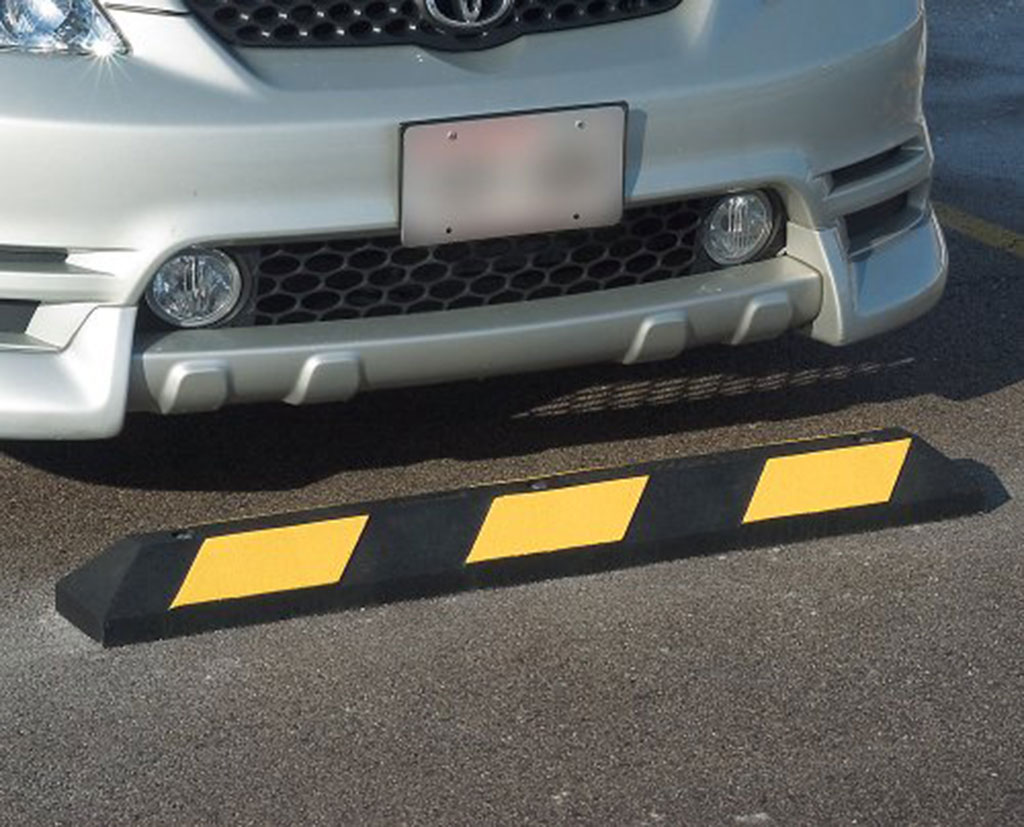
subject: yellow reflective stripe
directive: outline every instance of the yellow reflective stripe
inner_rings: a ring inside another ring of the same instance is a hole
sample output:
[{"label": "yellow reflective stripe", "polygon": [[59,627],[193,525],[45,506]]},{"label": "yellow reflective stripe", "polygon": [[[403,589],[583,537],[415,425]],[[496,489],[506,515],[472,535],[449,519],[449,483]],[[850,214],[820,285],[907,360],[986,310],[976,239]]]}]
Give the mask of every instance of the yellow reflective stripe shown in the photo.
[{"label": "yellow reflective stripe", "polygon": [[825,512],[885,503],[891,498],[911,445],[910,439],[768,459],[743,522],[750,523],[784,517]]},{"label": "yellow reflective stripe", "polygon": [[205,540],[170,608],[331,584],[340,580],[368,521],[369,516],[357,516],[300,525],[219,536]]},{"label": "yellow reflective stripe", "polygon": [[494,500],[467,561],[471,563],[558,551],[621,541],[624,537],[650,477],[638,477],[569,487],[547,491],[501,496]]}]

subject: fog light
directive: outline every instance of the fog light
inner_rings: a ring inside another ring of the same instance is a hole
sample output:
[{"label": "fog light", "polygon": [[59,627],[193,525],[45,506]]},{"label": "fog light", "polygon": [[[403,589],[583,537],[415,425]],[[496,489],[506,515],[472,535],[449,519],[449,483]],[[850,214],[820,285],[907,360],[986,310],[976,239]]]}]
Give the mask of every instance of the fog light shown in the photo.
[{"label": "fog light", "polygon": [[724,197],[715,205],[705,222],[703,234],[703,246],[709,257],[717,264],[727,266],[742,264],[751,261],[763,252],[773,237],[775,228],[775,211],[769,198],[763,192],[745,192]]},{"label": "fog light", "polygon": [[240,305],[243,292],[243,280],[240,270],[233,260],[220,251],[192,249],[179,254],[160,267],[148,288],[146,296],[148,305],[160,319],[177,327],[194,328],[214,325],[231,317]]}]

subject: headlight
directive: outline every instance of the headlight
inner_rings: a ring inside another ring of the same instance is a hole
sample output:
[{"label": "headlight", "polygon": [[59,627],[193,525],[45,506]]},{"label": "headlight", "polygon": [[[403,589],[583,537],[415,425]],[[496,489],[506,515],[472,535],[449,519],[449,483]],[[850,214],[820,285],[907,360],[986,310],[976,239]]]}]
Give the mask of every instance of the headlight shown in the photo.
[{"label": "headlight", "polygon": [[84,54],[104,57],[128,51],[126,44],[111,22],[92,0],[0,0],[0,49],[6,48],[32,52]]}]

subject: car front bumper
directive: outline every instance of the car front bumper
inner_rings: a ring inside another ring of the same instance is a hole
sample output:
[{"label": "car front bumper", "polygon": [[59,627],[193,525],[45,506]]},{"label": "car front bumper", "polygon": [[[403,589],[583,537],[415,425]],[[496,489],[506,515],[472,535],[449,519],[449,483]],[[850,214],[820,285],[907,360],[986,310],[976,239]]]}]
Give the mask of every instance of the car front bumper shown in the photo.
[{"label": "car front bumper", "polygon": [[[717,2],[687,0],[672,12],[626,23],[527,37],[493,50],[470,54],[434,54],[416,47],[229,52],[186,15],[111,11],[134,50],[127,59],[89,62],[0,54],[0,83],[8,90],[0,114],[0,157],[19,159],[6,170],[0,241],[0,299],[38,302],[40,307],[22,334],[0,333],[0,437],[97,438],[117,433],[128,408],[168,412],[210,410],[232,402],[284,400],[295,404],[346,398],[359,390],[435,382],[607,360],[630,362],[672,356],[687,347],[716,342],[744,343],[800,327],[822,341],[842,345],[900,326],[925,312],[941,295],[947,267],[943,240],[927,201],[932,158],[921,108],[925,24],[918,0],[863,0],[868,6],[807,0]],[[398,126],[404,122],[613,101],[628,102],[626,197],[630,204],[766,186],[781,194],[790,222],[784,256],[760,264],[613,292],[438,314],[293,326],[134,335],[135,307],[156,267],[188,245],[393,231],[398,225]],[[853,245],[844,218],[899,196],[906,198],[900,219]],[[25,258],[24,251],[64,251],[60,260]],[[861,164],[898,146],[904,149],[884,164]]]}]

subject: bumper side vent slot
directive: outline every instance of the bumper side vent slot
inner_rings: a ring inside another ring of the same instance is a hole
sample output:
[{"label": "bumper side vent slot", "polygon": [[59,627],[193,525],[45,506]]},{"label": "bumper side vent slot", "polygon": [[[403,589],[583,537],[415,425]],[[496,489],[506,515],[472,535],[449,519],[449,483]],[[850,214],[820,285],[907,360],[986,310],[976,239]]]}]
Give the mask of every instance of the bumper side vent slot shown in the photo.
[{"label": "bumper side vent slot", "polygon": [[855,185],[861,182],[881,177],[893,172],[910,163],[915,163],[921,160],[925,152],[923,145],[918,140],[888,150],[848,166],[836,170],[831,173],[831,188],[833,192]]},{"label": "bumper side vent slot", "polygon": [[903,154],[903,147],[897,147],[870,158],[834,171],[831,175],[833,188],[838,189],[866,178],[870,178],[899,164]]},{"label": "bumper side vent slot", "polygon": [[0,263],[27,264],[61,264],[67,261],[68,255],[68,250],[53,248],[8,246],[0,245]]},{"label": "bumper side vent slot", "polygon": [[920,219],[920,211],[912,207],[910,193],[905,193],[865,209],[848,215],[845,220],[850,250],[852,254],[866,250],[880,241],[906,230]]},{"label": "bumper side vent slot", "polygon": [[0,334],[23,334],[27,329],[38,306],[38,303],[25,301],[0,300]]}]

